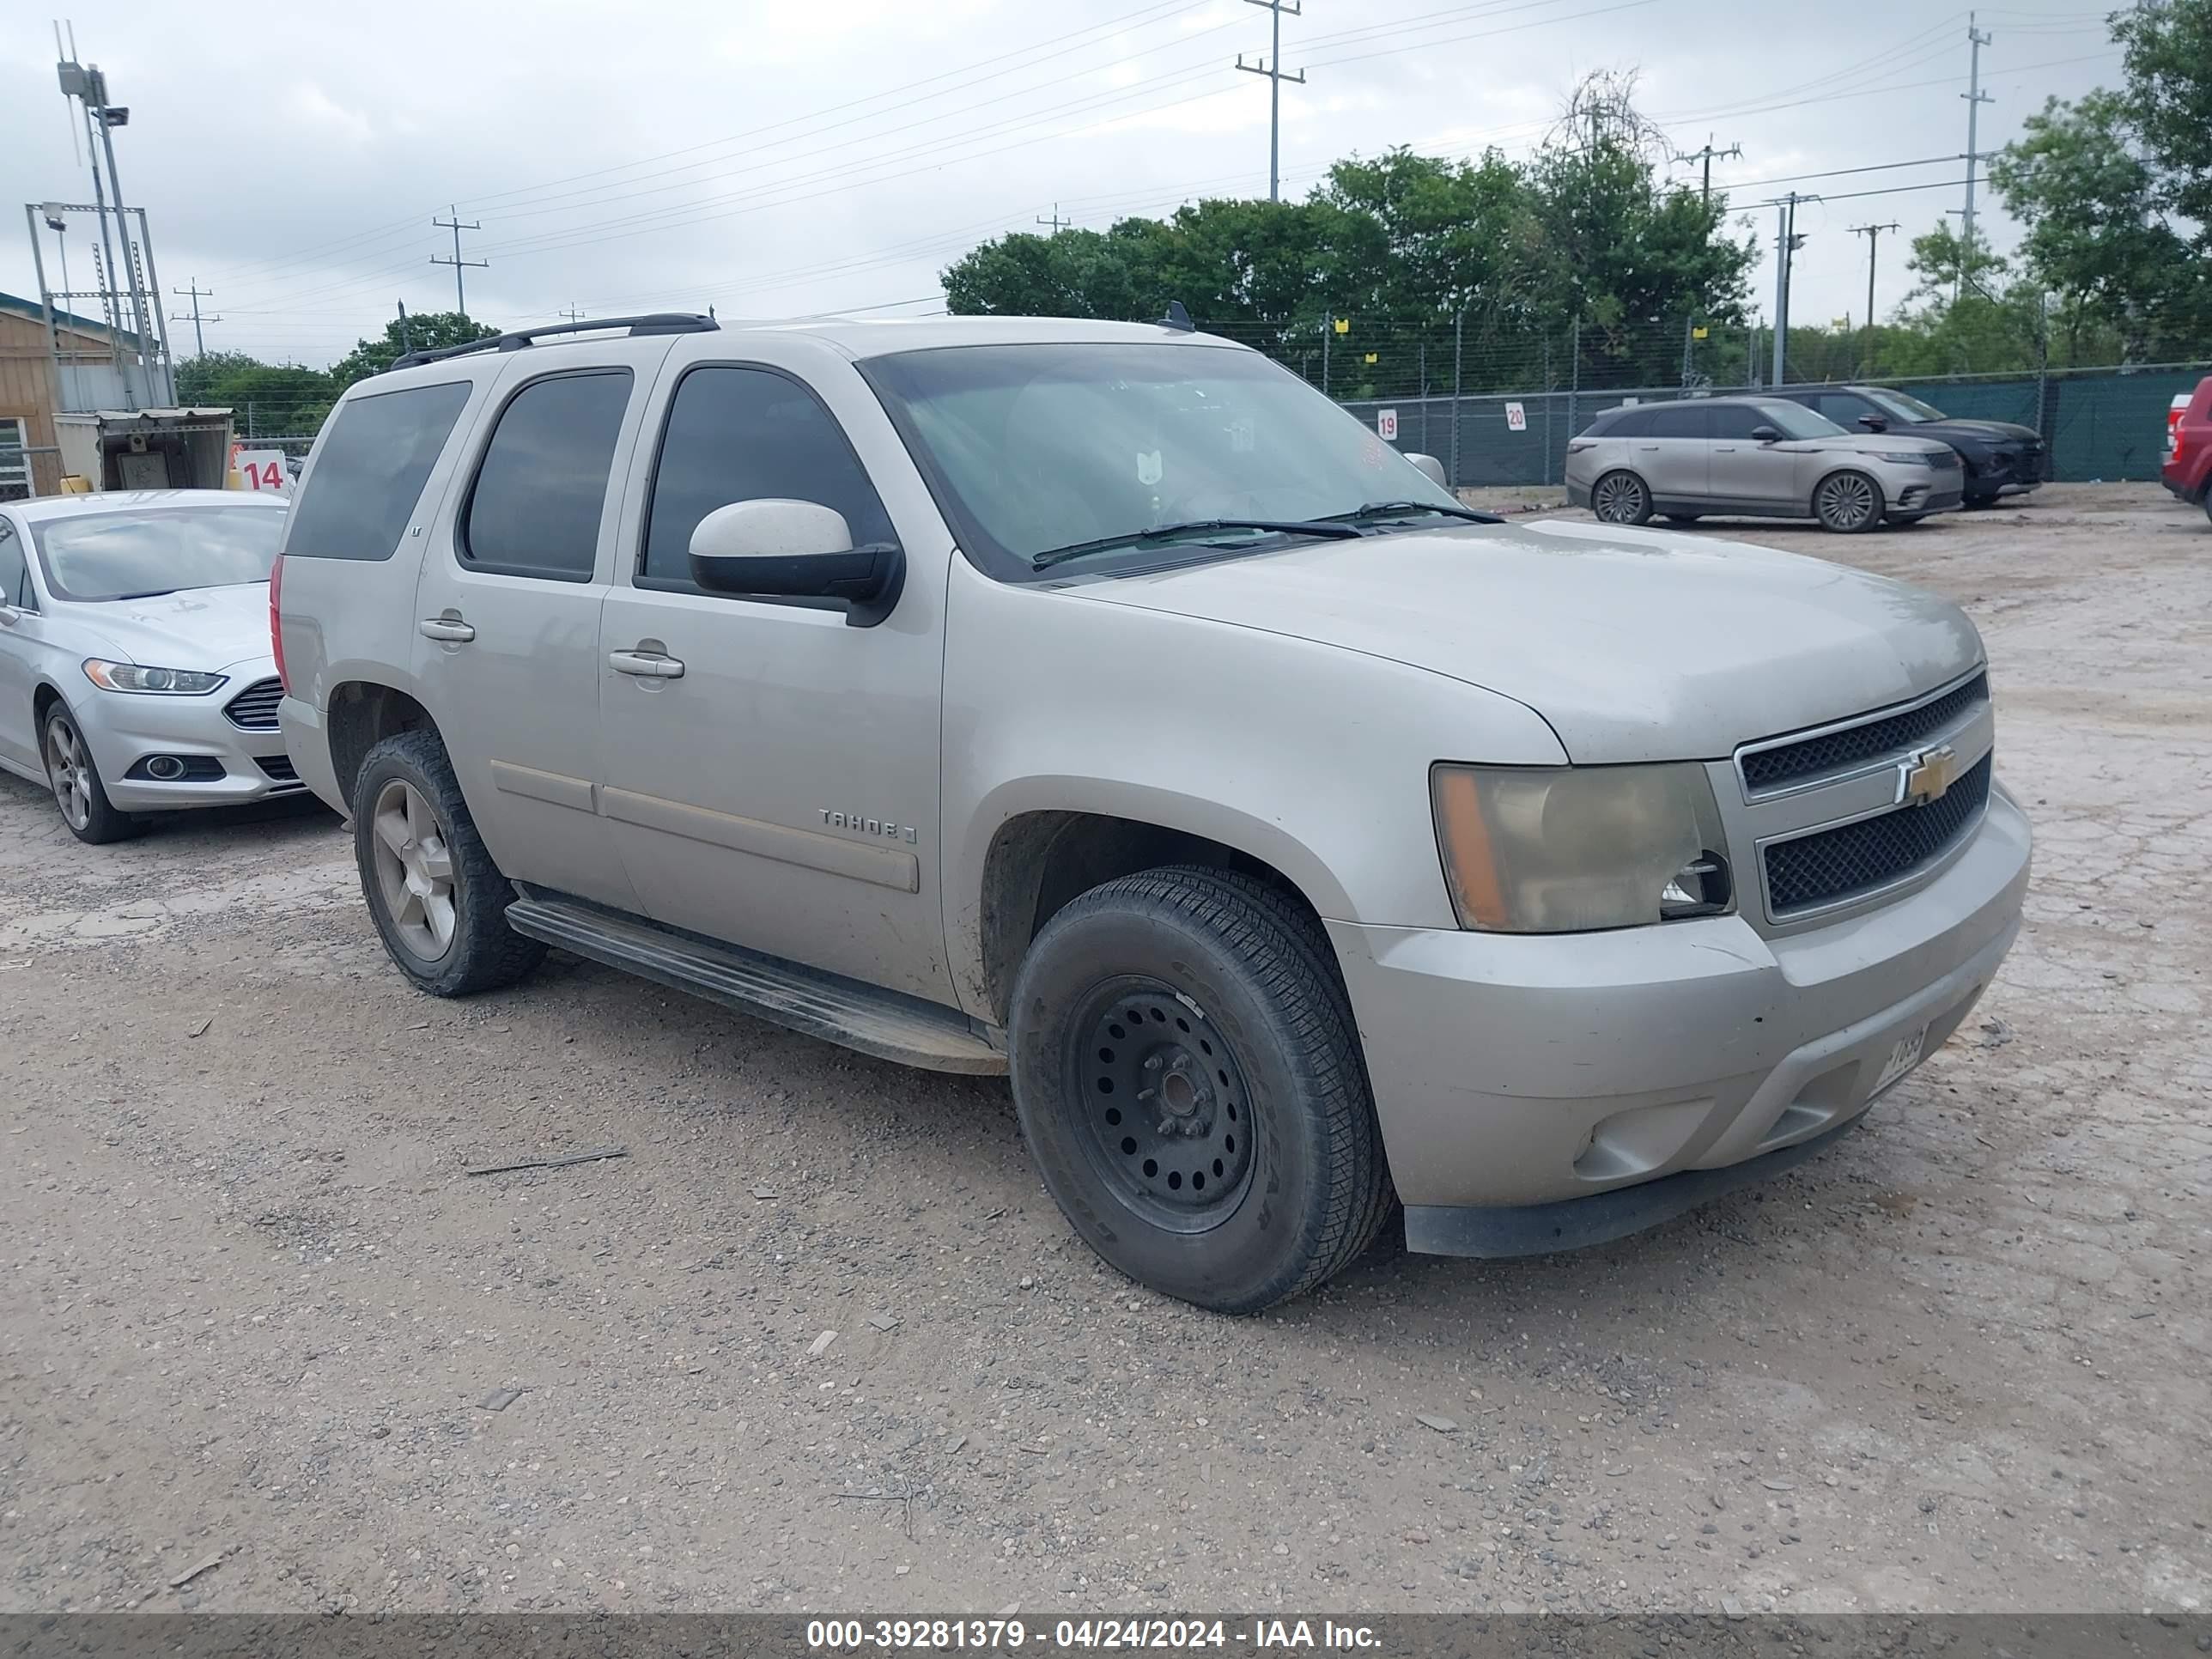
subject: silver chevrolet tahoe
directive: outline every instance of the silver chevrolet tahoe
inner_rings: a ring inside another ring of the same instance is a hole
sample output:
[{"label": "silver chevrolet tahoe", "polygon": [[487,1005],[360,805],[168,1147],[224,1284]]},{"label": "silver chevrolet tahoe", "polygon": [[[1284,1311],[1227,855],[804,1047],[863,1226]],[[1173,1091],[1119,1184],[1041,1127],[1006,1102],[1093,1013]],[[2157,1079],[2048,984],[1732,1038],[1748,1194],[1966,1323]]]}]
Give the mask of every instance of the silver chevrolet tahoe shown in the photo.
[{"label": "silver chevrolet tahoe", "polygon": [[2029,866],[2029,826],[1992,775],[1993,708],[1979,636],[1952,604],[1863,572],[1750,546],[1578,521],[1498,522],[1261,355],[1188,328],[1000,318],[738,327],[667,315],[532,331],[409,360],[345,393],[309,459],[271,590],[288,752],[314,792],[351,818],[365,902],[396,965],[425,992],[452,996],[513,983],[553,945],[871,1054],[951,1073],[1009,1073],[1020,1123],[1046,1185],[1087,1243],[1130,1277],[1210,1309],[1255,1311],[1314,1286],[1356,1257],[1397,1210],[1413,1250],[1506,1256],[1611,1240],[1823,1148],[1960,1024],[2015,937]]}]

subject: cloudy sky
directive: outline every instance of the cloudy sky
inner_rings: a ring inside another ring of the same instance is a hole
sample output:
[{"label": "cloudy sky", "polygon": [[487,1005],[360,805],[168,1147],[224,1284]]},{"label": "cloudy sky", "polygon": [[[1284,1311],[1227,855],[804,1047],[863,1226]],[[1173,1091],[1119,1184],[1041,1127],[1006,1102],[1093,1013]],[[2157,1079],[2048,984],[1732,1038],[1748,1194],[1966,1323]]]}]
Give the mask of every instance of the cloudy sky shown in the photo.
[{"label": "cloudy sky", "polygon": [[[128,201],[149,209],[163,284],[213,289],[207,344],[322,367],[394,313],[453,305],[452,240],[433,216],[481,222],[463,237],[471,313],[501,324],[713,303],[725,317],[933,310],[941,267],[975,241],[1058,213],[1086,227],[1207,195],[1265,194],[1267,83],[1230,66],[1266,52],[1269,14],[1248,0],[727,0],[725,4],[385,0],[374,6],[231,2],[216,9],[131,2],[76,17],[77,56],[100,65],[132,118],[116,139]],[[1310,0],[1284,23],[1284,61],[1310,79],[1283,89],[1285,193],[1304,193],[1334,157],[1405,143],[1431,153],[1526,152],[1543,136],[1570,85],[1592,68],[1639,70],[1642,102],[1680,149],[1741,144],[1714,173],[1745,207],[1791,186],[1830,196],[1801,209],[1796,317],[1863,315],[1866,241],[1848,226],[1893,220],[1922,230],[1963,196],[1968,13],[1905,0]],[[2048,94],[2075,95],[2118,73],[2100,7],[2038,0],[1984,9],[1983,147],[2002,144]],[[0,23],[0,143],[12,199],[88,198],[46,21],[17,6]],[[27,232],[0,231],[0,290],[34,295]],[[1883,239],[1880,309],[1904,294],[1904,239]],[[1771,261],[1754,282],[1771,303]]]}]

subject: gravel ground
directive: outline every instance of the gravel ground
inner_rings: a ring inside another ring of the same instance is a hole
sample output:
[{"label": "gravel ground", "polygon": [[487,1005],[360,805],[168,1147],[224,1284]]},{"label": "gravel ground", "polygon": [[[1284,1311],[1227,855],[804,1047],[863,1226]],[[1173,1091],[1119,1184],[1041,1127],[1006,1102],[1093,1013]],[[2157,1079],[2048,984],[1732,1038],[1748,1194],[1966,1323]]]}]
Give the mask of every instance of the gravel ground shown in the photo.
[{"label": "gravel ground", "polygon": [[[1073,1239],[1027,1166],[1004,1085],[907,1073],[564,958],[518,991],[455,1004],[418,998],[383,961],[337,825],[311,805],[178,820],[119,848],[80,847],[38,789],[0,778],[0,1610],[194,1606],[210,1609],[1248,1610],[2199,1608],[2212,1603],[2212,1392],[2204,1290],[2212,1204],[2205,871],[2212,847],[2212,535],[2148,486],[2051,488],[2030,505],[1855,539],[1768,525],[1758,538],[1910,577],[1963,601],[1987,633],[2001,705],[2001,769],[2037,819],[2039,870],[2022,939],[1978,1016],[1843,1146],[1770,1186],[1609,1249],[1503,1265],[1374,1254],[1323,1292],[1258,1321],[1230,1322],[1132,1289]],[[624,1159],[473,1179],[464,1166],[615,1145]]]}]

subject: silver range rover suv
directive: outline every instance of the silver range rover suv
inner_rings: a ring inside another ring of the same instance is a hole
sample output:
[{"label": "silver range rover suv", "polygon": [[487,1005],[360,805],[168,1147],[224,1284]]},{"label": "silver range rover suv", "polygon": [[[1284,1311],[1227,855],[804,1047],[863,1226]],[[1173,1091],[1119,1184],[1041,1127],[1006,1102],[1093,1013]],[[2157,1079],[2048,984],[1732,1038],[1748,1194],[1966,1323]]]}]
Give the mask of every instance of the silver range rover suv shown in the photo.
[{"label": "silver range rover suv", "polygon": [[952,1072],[1007,1073],[1027,1145],[1072,1227],[1130,1277],[1214,1310],[1254,1311],[1319,1284],[1397,1218],[1415,1250],[1504,1256],[1609,1240],[1827,1147],[1966,1019],[2015,937],[2030,862],[2028,823],[1994,775],[1991,680],[1977,631],[1953,604],[1869,574],[1755,547],[1586,521],[1497,522],[1276,364],[1190,328],[999,318],[733,327],[662,315],[536,331],[404,363],[346,392],[307,462],[274,582],[286,748],[313,790],[350,817],[366,905],[399,972],[434,995],[511,984],[554,945],[885,1059]]}]

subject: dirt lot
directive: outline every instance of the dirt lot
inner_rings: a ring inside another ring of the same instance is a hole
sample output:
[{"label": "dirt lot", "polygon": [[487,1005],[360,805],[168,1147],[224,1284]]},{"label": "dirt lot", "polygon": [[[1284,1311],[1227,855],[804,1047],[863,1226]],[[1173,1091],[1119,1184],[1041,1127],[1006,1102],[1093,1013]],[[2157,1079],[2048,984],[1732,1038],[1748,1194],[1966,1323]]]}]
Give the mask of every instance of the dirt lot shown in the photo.
[{"label": "dirt lot", "polygon": [[[1757,538],[1913,578],[1964,602],[1986,632],[1999,692],[2001,772],[2032,806],[2041,842],[2025,935],[1979,1014],[1843,1146],[1773,1185],[1611,1249],[1500,1266],[1376,1253],[1325,1292],[1255,1322],[1221,1320],[1131,1289],[1075,1243],[1028,1170],[1004,1085],[908,1074],[566,959],[517,992],[459,1004],[417,998],[384,963],[335,821],[313,808],[182,820],[117,849],[77,845],[39,790],[0,778],[0,1608],[984,1610],[1622,1608],[2191,1608],[2212,1605],[2212,1048],[2205,1036],[2212,932],[2212,540],[2200,515],[2137,486],[2053,488],[2033,505],[1855,539],[1765,526]],[[628,1158],[547,1172],[465,1178],[464,1165],[614,1145]],[[179,1595],[167,1581],[220,1554]]]}]

